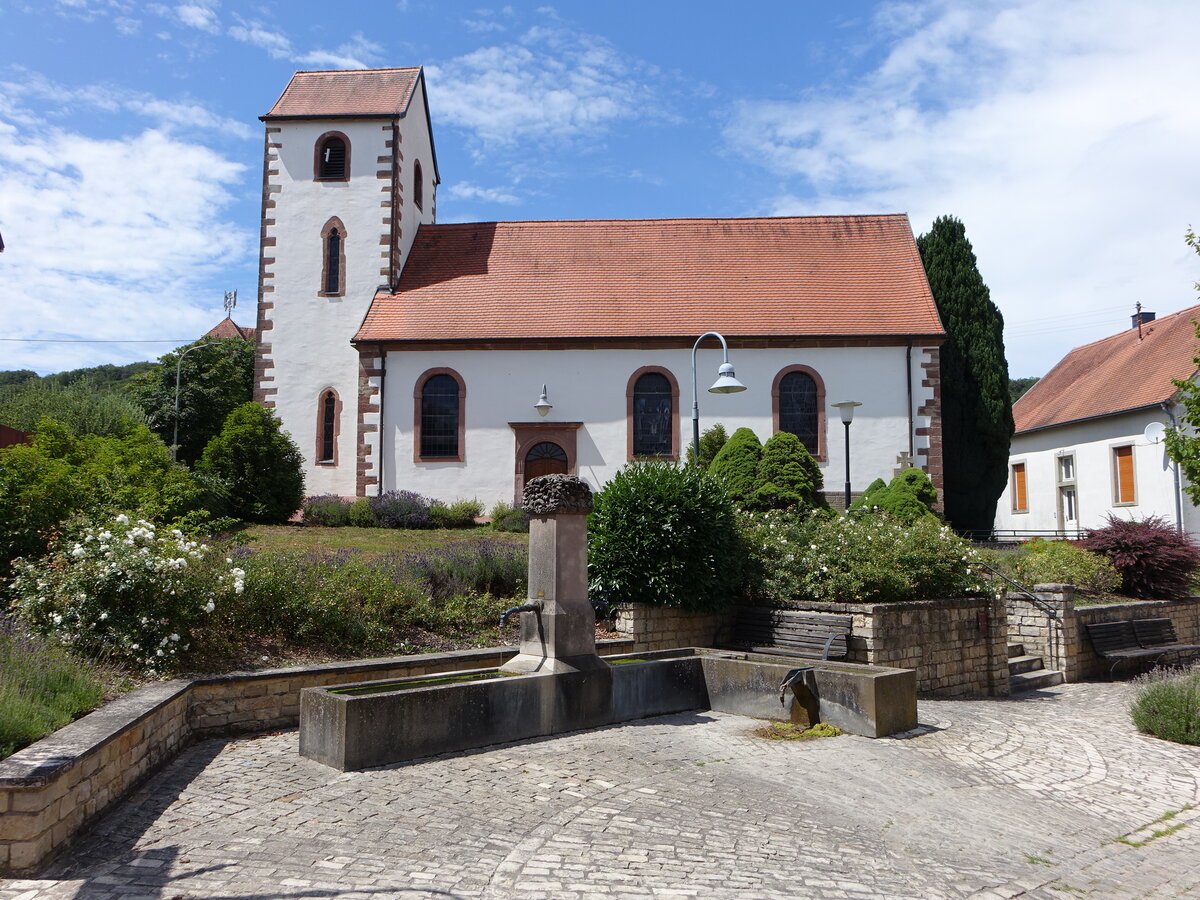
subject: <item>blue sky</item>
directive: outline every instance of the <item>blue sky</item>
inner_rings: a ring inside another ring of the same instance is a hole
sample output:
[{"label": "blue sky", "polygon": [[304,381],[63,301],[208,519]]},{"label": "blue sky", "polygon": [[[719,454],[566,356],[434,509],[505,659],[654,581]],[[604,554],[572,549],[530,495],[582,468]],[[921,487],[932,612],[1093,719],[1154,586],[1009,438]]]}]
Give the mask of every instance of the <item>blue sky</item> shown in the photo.
[{"label": "blue sky", "polygon": [[[342,2],[198,0],[3,0],[0,4],[0,229],[8,248],[0,258],[0,339],[0,364],[0,369],[31,368],[41,372],[155,357],[219,321],[224,291],[239,290],[238,322],[254,322],[263,114],[296,70],[424,65],[441,173],[439,221],[908,212],[916,234],[947,212],[962,219],[1005,322],[1011,374],[1041,375],[1070,348],[1125,328],[1135,301],[1162,315],[1195,304],[1200,261],[1183,242],[1200,198],[1200,126],[1193,79],[1200,10],[1194,0],[929,0],[925,2],[757,2],[734,7],[706,0],[486,5],[440,0],[346,0]],[[48,339],[136,340],[165,343],[66,343]]]}]

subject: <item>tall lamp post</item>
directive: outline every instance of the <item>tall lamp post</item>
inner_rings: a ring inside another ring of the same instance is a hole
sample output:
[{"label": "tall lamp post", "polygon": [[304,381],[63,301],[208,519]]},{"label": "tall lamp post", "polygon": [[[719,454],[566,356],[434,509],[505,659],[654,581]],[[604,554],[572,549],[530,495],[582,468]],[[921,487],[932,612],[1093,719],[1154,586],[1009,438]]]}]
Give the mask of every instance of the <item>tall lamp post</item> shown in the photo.
[{"label": "tall lamp post", "polygon": [[728,346],[725,338],[718,332],[707,332],[698,338],[693,347],[691,358],[692,389],[693,465],[699,465],[699,422],[696,355],[701,342],[708,337],[716,337],[722,344],[724,355],[724,360],[718,371],[718,379],[708,390],[713,393],[726,394],[746,391],[746,386],[740,383],[735,376],[734,369],[729,361]]},{"label": "tall lamp post", "polygon": [[850,450],[849,432],[855,409],[863,404],[856,401],[844,401],[831,405],[839,409],[845,433],[845,508],[849,510],[851,502]]},{"label": "tall lamp post", "polygon": [[198,343],[184,350],[177,358],[177,367],[174,404],[174,416],[173,437],[171,451],[173,461],[177,459],[180,405],[181,366],[183,358],[189,353],[195,350],[220,345],[213,343]]}]

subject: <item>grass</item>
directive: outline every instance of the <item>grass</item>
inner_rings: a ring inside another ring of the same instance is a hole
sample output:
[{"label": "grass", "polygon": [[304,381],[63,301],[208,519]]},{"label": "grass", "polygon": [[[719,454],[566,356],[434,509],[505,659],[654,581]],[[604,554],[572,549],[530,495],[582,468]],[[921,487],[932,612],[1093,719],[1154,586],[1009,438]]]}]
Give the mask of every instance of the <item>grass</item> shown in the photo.
[{"label": "grass", "polygon": [[803,730],[793,723],[774,722],[754,730],[755,735],[770,740],[807,741],[823,738],[839,736],[844,732],[835,726],[824,723],[819,723]]},{"label": "grass", "polygon": [[1142,847],[1157,839],[1170,835],[1180,830],[1189,823],[1179,822],[1160,828],[1153,827],[1159,825],[1164,825],[1181,813],[1193,809],[1194,805],[1188,804],[1177,810],[1170,810],[1152,822],[1131,834],[1138,834],[1151,829],[1149,834],[1140,840],[1135,839],[1132,835],[1123,835],[1113,839],[1117,842],[1136,848]]},{"label": "grass", "polygon": [[494,532],[485,527],[470,529],[396,529],[345,527],[338,528],[306,525],[285,525],[281,526],[253,525],[239,533],[254,551],[286,553],[291,552],[332,552],[340,550],[356,551],[366,556],[381,556],[389,554],[426,551],[462,541],[485,539],[525,546],[529,537],[523,533]]},{"label": "grass", "polygon": [[5,757],[49,734],[100,704],[105,694],[104,679],[100,672],[46,641],[23,634],[7,623],[0,622],[0,759]]}]

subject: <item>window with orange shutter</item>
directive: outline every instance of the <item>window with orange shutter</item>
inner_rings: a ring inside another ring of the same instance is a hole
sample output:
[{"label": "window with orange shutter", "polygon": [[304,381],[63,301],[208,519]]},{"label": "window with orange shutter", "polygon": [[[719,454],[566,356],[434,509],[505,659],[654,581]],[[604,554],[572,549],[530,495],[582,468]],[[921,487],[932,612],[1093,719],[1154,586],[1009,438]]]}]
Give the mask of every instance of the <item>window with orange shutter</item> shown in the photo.
[{"label": "window with orange shutter", "polygon": [[1011,479],[1012,489],[1011,493],[1012,503],[1013,512],[1028,512],[1026,474],[1026,468],[1024,463],[1014,463],[1011,468]]},{"label": "window with orange shutter", "polygon": [[1132,504],[1136,502],[1133,460],[1133,445],[1113,447],[1114,504]]}]

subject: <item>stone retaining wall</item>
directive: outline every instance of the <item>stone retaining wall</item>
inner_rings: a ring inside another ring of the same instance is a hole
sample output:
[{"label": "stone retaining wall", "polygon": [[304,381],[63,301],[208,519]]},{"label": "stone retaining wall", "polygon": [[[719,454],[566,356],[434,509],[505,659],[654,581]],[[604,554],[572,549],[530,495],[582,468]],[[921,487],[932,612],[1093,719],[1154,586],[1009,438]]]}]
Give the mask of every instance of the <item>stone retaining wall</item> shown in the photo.
[{"label": "stone retaining wall", "polygon": [[[1033,593],[1054,611],[1057,618],[1052,618],[1026,597],[1011,593],[1007,599],[1009,614],[1009,638],[1013,643],[1024,643],[1027,654],[1042,656],[1046,668],[1061,670],[1067,683],[1090,678],[1108,678],[1112,665],[1096,655],[1086,633],[1085,624],[1145,618],[1170,618],[1181,643],[1200,644],[1200,596],[1171,601],[1131,601],[1126,603],[1084,606],[1078,605],[1074,588],[1069,585],[1046,584],[1035,586]],[[1123,670],[1133,665],[1125,663]]]},{"label": "stone retaining wall", "polygon": [[[497,667],[513,655],[516,648],[491,648],[272,670],[150,684],[99,709],[0,762],[0,873],[32,873],[68,842],[77,831],[191,742],[204,737],[296,727],[299,715],[299,691],[306,687],[376,680],[459,670]],[[632,639],[597,641],[601,655],[633,651]]]},{"label": "stone retaining wall", "polygon": [[690,647],[712,647],[720,629],[732,623],[734,613],[700,613],[665,607],[650,606],[643,604],[619,604],[614,609],[613,630],[635,640],[634,653]]}]

